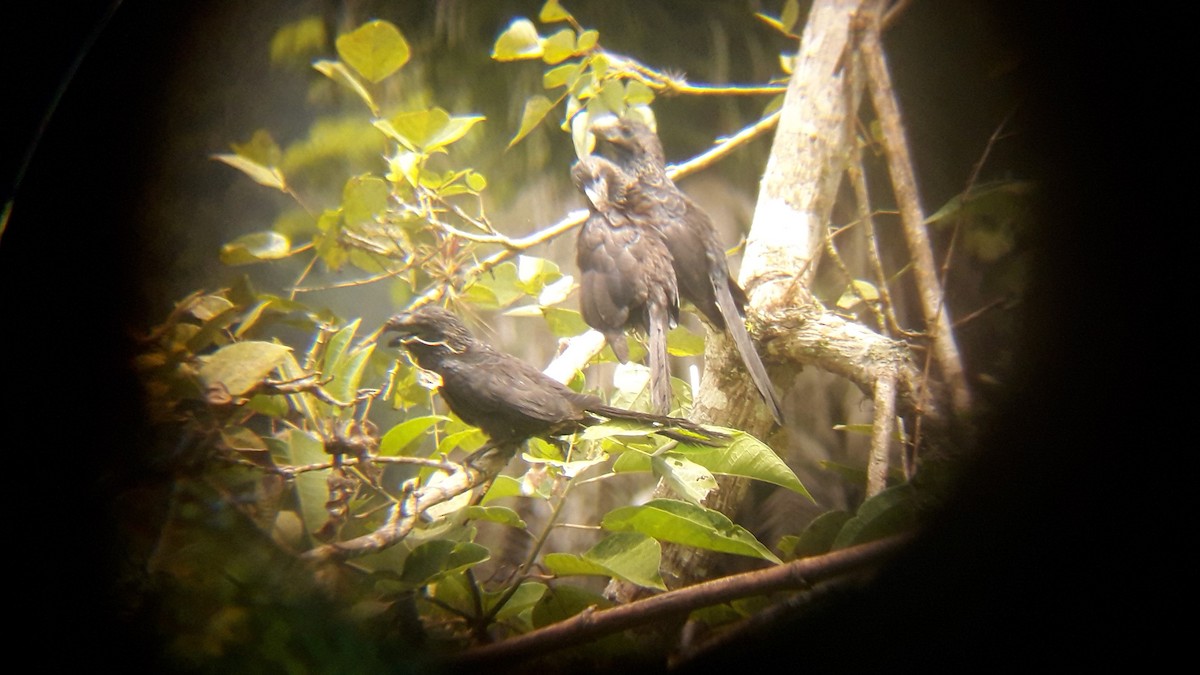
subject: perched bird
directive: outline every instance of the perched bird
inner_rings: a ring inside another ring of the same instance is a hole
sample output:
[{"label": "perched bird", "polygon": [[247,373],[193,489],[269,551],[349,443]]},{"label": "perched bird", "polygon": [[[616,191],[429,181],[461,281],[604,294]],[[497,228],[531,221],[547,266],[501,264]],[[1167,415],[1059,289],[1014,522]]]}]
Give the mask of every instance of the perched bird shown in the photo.
[{"label": "perched bird", "polygon": [[593,122],[592,131],[612,147],[618,166],[636,181],[626,189],[625,202],[662,233],[664,242],[671,253],[679,296],[693,305],[714,328],[730,335],[752,380],[778,423],[784,423],[779,399],[744,324],[744,311],[747,295],[730,275],[723,247],[709,216],[677,187],[666,174],[664,153],[659,138],[645,123],[634,119],[609,117]]},{"label": "perched bird", "polygon": [[640,221],[624,204],[625,192],[633,180],[611,162],[601,157],[585,156],[572,167],[572,180],[588,199],[590,214],[578,234],[576,260],[580,273],[580,310],[585,323],[603,334],[620,363],[628,362],[628,347],[624,331],[627,327],[639,329],[647,336],[648,342],[652,409],[660,415],[671,411],[671,389],[667,347],[667,330],[678,322],[679,302],[671,256],[659,231]]},{"label": "perched bird", "polygon": [[395,332],[400,335],[389,342],[391,346],[403,345],[421,368],[438,374],[441,379],[440,394],[449,407],[463,421],[480,428],[489,438],[488,447],[514,447],[531,437],[545,438],[570,434],[609,419],[622,419],[653,425],[657,435],[693,444],[716,445],[728,435],[707,429],[689,420],[628,410],[607,405],[598,397],[574,391],[519,358],[499,351],[477,339],[454,314],[438,306],[426,305],[412,311],[394,316],[384,325],[384,333]]}]

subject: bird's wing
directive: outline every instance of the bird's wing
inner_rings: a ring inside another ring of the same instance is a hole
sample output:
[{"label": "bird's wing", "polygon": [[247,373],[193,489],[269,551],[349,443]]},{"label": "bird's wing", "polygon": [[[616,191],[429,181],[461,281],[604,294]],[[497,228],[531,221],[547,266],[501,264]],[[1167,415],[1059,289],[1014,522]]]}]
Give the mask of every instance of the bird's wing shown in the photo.
[{"label": "bird's wing", "polygon": [[491,350],[463,355],[442,365],[442,395],[455,413],[466,422],[479,427],[491,436],[510,438],[540,435],[579,417],[579,412],[564,393],[570,390],[519,358]]}]

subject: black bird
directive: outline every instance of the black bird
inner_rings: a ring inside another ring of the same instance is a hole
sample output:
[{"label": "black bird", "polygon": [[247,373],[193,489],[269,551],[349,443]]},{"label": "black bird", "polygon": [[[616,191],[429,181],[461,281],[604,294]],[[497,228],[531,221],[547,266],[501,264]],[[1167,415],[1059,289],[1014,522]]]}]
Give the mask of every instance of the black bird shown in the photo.
[{"label": "black bird", "polygon": [[659,230],[672,257],[679,296],[693,305],[715,329],[727,332],[731,337],[753,381],[777,422],[783,425],[783,416],[779,399],[744,324],[744,310],[748,297],[729,272],[724,250],[710,217],[678,188],[666,174],[664,153],[659,138],[645,123],[634,119],[609,117],[592,124],[592,131],[612,146],[620,169],[637,179],[626,191],[625,200]]},{"label": "black bird", "polygon": [[671,411],[671,389],[667,347],[667,330],[678,322],[679,302],[671,256],[659,230],[640,222],[624,202],[626,191],[634,179],[603,157],[585,156],[574,165],[571,172],[573,181],[589,200],[590,215],[578,234],[576,260],[580,273],[580,306],[582,317],[589,326],[604,334],[620,363],[628,362],[628,347],[624,331],[627,327],[641,330],[648,339],[652,410],[664,415]]},{"label": "black bird", "polygon": [[514,447],[531,437],[549,437],[566,435],[609,419],[622,419],[653,425],[655,434],[684,442],[712,446],[729,437],[684,419],[628,410],[607,405],[598,397],[574,391],[519,358],[499,351],[477,339],[455,315],[440,307],[428,305],[394,316],[384,325],[384,332],[398,332],[399,336],[390,341],[391,346],[403,345],[421,368],[437,373],[441,379],[440,395],[453,412],[465,422],[480,428],[489,438],[488,448]]}]

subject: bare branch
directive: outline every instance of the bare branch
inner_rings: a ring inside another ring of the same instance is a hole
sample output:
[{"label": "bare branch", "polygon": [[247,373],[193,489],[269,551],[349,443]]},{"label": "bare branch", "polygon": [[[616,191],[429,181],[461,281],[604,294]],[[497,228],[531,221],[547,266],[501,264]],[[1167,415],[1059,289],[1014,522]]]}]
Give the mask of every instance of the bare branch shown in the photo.
[{"label": "bare branch", "polygon": [[944,290],[937,276],[938,268],[935,263],[916,184],[915,174],[899,108],[891,82],[881,42],[881,2],[871,2],[859,16],[858,29],[859,46],[867,77],[867,86],[881,127],[886,159],[905,234],[914,263],[914,274],[922,309],[932,341],[931,353],[938,363],[951,394],[952,405],[959,413],[970,408],[971,396],[962,362],[954,336],[951,319],[944,305]]},{"label": "bare branch", "polygon": [[908,541],[908,537],[894,537],[795,561],[782,565],[705,582],[603,610],[588,609],[570,619],[496,643],[478,647],[463,653],[453,660],[454,665],[468,667],[486,664],[491,669],[517,661],[543,655],[558,649],[583,643],[626,629],[680,617],[694,610],[741,598],[781,591],[810,589],[815,585],[832,579],[876,569]]}]

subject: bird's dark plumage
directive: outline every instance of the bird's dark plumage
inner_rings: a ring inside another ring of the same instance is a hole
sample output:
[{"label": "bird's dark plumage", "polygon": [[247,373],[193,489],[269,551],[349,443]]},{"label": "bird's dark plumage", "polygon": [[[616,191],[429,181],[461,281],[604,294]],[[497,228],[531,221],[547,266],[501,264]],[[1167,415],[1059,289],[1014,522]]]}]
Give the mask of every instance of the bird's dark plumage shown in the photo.
[{"label": "bird's dark plumage", "polygon": [[574,391],[519,358],[497,350],[476,338],[454,314],[437,306],[427,305],[412,311],[394,316],[385,324],[384,331],[400,334],[389,343],[393,346],[403,345],[421,368],[437,373],[441,379],[440,395],[453,412],[464,421],[480,428],[488,437],[492,446],[514,446],[529,438],[566,435],[608,419],[623,419],[654,425],[656,434],[686,442],[711,445],[726,436],[684,419],[638,412],[607,405],[598,397]]},{"label": "bird's dark plumage", "polygon": [[571,172],[574,183],[588,198],[590,215],[578,234],[576,260],[580,273],[580,309],[586,324],[604,334],[620,363],[628,362],[628,348],[624,332],[626,328],[637,328],[647,335],[652,405],[655,412],[666,415],[671,410],[671,390],[666,338],[667,330],[678,321],[678,293],[670,254],[660,232],[648,224],[639,222],[638,215],[625,204],[625,193],[633,179],[611,162],[601,157],[585,156],[574,165]]},{"label": "bird's dark plumage", "polygon": [[777,422],[784,423],[779,399],[744,325],[745,293],[730,275],[723,247],[709,216],[684,194],[666,174],[664,153],[659,138],[646,124],[631,118],[611,118],[594,124],[592,130],[613,148],[619,168],[637,179],[626,191],[625,200],[663,233],[664,242],[672,256],[679,296],[693,305],[713,327],[730,335],[752,379]]}]

